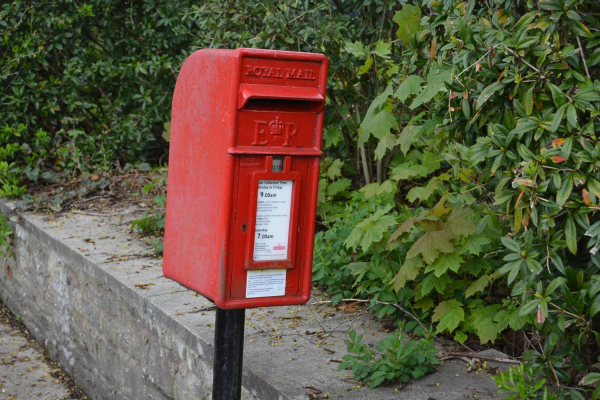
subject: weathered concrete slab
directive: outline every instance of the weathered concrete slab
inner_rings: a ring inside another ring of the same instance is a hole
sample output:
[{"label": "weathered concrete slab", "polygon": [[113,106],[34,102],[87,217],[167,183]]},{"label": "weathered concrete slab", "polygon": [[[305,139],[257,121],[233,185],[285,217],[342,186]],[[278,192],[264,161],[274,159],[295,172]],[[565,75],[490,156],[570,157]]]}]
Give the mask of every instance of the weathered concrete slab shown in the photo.
[{"label": "weathered concrete slab", "polygon": [[[58,216],[26,214],[14,219],[16,223],[15,260],[0,265],[0,295],[11,309],[20,315],[32,333],[85,391],[94,399],[186,399],[211,398],[214,316],[211,302],[162,277],[160,260],[152,256],[152,249],[130,232],[129,222],[141,212],[131,207],[101,215],[69,214]],[[464,362],[449,361],[438,367],[439,371],[410,384],[399,392],[400,386],[381,387],[374,390],[358,387],[347,371],[337,371],[338,361],[345,353],[345,341],[350,326],[365,335],[368,343],[376,343],[387,335],[378,322],[368,315],[345,314],[317,300],[324,298],[315,292],[309,305],[247,310],[244,358],[243,395],[244,399],[308,399],[307,390],[320,391],[320,398],[359,399],[432,399],[497,398],[496,387],[485,371],[467,373]],[[0,211],[8,215],[13,211],[10,203],[0,203]]]}]

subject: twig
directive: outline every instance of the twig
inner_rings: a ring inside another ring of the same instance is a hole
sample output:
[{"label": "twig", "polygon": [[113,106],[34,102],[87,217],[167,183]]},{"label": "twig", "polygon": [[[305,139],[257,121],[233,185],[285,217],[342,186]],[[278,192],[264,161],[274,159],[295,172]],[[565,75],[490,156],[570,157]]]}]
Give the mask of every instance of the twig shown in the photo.
[{"label": "twig", "polygon": [[374,305],[372,305],[364,309],[358,314],[350,320],[346,320],[341,322],[329,331],[328,336],[331,336],[334,331],[338,328],[345,323],[350,322],[348,329],[349,330],[357,319],[362,315],[369,311]]},{"label": "twig", "polygon": [[[557,374],[551,361],[550,363],[549,363],[555,379],[556,383],[557,386],[560,387],[560,382],[558,378]],[[540,346],[540,348],[542,352],[543,357],[546,358],[546,355],[543,346]]]},{"label": "twig", "polygon": [[103,217],[110,217],[110,215],[106,214],[94,213],[86,212],[75,210],[70,210],[69,213],[79,214],[84,215],[96,216]]},{"label": "twig", "polygon": [[577,41],[579,46],[580,51],[580,55],[583,62],[585,71],[588,78],[591,80],[590,74],[588,68],[585,57],[583,48],[580,40],[578,35],[575,35]]},{"label": "twig", "polygon": [[403,308],[399,305],[394,303],[377,301],[373,304],[386,305],[392,306],[398,309],[407,315],[413,318],[421,327],[424,331],[424,332],[428,332],[428,330],[425,326],[415,315]]},{"label": "twig", "polygon": [[76,204],[84,203],[87,202],[103,198],[111,197],[113,195],[109,194],[106,194],[108,195],[104,195],[96,196],[81,200],[71,202],[71,205]]},{"label": "twig", "polygon": [[323,332],[324,334],[326,331],[326,330],[321,324],[311,308],[312,307],[308,307],[309,310],[313,316],[315,321],[319,326]]},{"label": "twig", "polygon": [[449,359],[456,358],[460,359],[466,362],[469,366],[467,370],[467,372],[469,372],[473,371],[476,367],[475,363],[474,358],[470,358],[459,356],[447,356],[439,358],[440,361],[444,361]]},{"label": "twig", "polygon": [[504,363],[515,364],[521,364],[521,361],[506,358],[502,358],[482,355],[477,353],[461,352],[442,352],[438,357],[452,357],[450,356],[475,358],[492,361]]},{"label": "twig", "polygon": [[[354,302],[365,303],[370,301],[371,300],[355,299],[343,299],[339,301],[342,302]],[[325,300],[320,300],[309,304],[312,305],[318,305],[331,303],[331,301]]]},{"label": "twig", "polygon": [[534,70],[539,73],[541,73],[541,71],[537,68],[528,62],[524,59],[517,53],[505,46],[503,46],[505,49],[522,61],[527,65]]},{"label": "twig", "polygon": [[205,311],[214,311],[216,310],[216,306],[213,305],[213,306],[204,307],[196,309],[197,308],[192,309],[192,310],[187,312],[188,314],[191,313],[197,313]]},{"label": "twig", "polygon": [[[468,67],[455,76],[455,79],[459,80],[458,79],[463,73],[467,71],[471,68],[477,64],[483,59],[493,50],[502,43],[499,43],[495,45],[489,50],[481,57],[476,61]],[[465,86],[461,83],[462,86],[464,87]]]},{"label": "twig", "polygon": [[[363,143],[360,147],[360,152],[362,163],[362,165],[364,173],[365,181],[367,185],[371,183],[366,157],[364,144]],[[355,106],[356,123],[360,126],[360,115],[357,107]]]}]

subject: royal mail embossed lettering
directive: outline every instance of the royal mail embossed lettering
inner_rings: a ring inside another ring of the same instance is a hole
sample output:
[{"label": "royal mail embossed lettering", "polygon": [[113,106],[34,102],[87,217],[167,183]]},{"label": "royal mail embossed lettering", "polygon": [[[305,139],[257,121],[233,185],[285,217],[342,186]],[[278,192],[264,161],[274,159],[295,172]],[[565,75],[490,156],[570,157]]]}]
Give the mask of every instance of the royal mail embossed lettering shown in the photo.
[{"label": "royal mail embossed lettering", "polygon": [[316,76],[314,70],[305,68],[306,69],[298,68],[284,68],[270,67],[251,65],[245,65],[245,75],[247,76],[269,78],[285,79],[298,80],[315,80]]},{"label": "royal mail embossed lettering", "polygon": [[[268,122],[264,120],[254,120],[254,139],[251,145],[255,146],[280,145],[284,147],[289,147],[293,146],[300,147],[296,142],[295,137],[298,132],[297,126],[293,123],[289,122],[284,122],[280,120],[279,116],[276,116],[276,118]],[[267,138],[266,129],[268,129],[270,134]],[[280,141],[283,135],[283,142]]]}]

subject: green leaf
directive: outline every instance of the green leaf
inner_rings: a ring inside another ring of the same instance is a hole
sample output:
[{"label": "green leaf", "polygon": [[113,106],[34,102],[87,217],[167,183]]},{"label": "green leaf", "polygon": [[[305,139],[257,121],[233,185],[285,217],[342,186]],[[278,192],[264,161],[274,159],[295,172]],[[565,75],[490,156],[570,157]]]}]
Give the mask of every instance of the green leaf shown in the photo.
[{"label": "green leaf", "polygon": [[529,116],[531,115],[533,108],[533,86],[528,89],[523,99],[523,104],[525,108],[526,115]]},{"label": "green leaf", "polygon": [[427,232],[416,241],[408,252],[407,255],[408,258],[416,257],[417,255],[422,254],[424,260],[429,264],[433,262],[438,256],[440,252],[444,253],[448,253],[452,251],[453,245],[451,241],[453,237],[451,234],[444,230],[445,231],[435,231]]},{"label": "green leaf", "polygon": [[369,55],[363,64],[358,70],[358,75],[360,76],[366,74],[370,69],[374,63],[374,61],[373,57],[370,56]]},{"label": "green leaf", "polygon": [[520,245],[515,241],[512,239],[504,237],[502,237],[501,240],[505,247],[512,251],[516,253],[520,253],[521,251]]},{"label": "green leaf", "polygon": [[328,177],[333,180],[338,177],[342,177],[341,170],[342,166],[343,168],[344,162],[339,159],[337,159],[333,161],[333,162],[329,167],[327,171],[327,177]]},{"label": "green leaf", "polygon": [[[392,113],[387,109],[382,109],[374,117],[367,119],[366,117],[361,125],[363,136],[368,138],[369,135],[372,135],[379,139],[383,138],[385,136],[390,133],[391,129],[398,130],[398,123]],[[363,143],[367,141],[365,139]]]},{"label": "green leaf", "polygon": [[[531,162],[536,160],[536,157],[534,153],[526,146],[522,143],[517,144],[517,149],[520,156],[526,161]],[[520,181],[526,182],[524,181],[529,181],[533,183],[533,181],[524,179]],[[530,185],[526,185],[524,186],[528,186]],[[533,187],[533,184],[532,186],[529,187]]]},{"label": "green leaf", "polygon": [[433,299],[429,297],[425,297],[414,303],[414,308],[419,308],[424,311],[425,311],[433,307],[434,305]]},{"label": "green leaf", "polygon": [[490,239],[482,235],[475,236],[466,237],[459,252],[462,254],[467,252],[472,255],[478,255],[482,252],[483,246],[487,245],[487,244],[491,243]]},{"label": "green leaf", "polygon": [[550,88],[553,100],[556,107],[561,107],[565,104],[567,103],[567,99],[562,90],[557,86],[551,83],[547,82],[547,84]]},{"label": "green leaf", "polygon": [[427,175],[439,169],[441,165],[442,160],[443,159],[436,154],[428,151],[424,151],[421,158],[421,162],[423,166],[427,168]]},{"label": "green leaf", "polygon": [[399,271],[390,283],[392,283],[394,290],[398,291],[404,287],[407,281],[411,281],[415,279],[420,271],[423,267],[423,263],[421,259],[417,257],[418,258],[407,258],[401,267]]},{"label": "green leaf", "polygon": [[577,35],[582,36],[588,38],[592,38],[594,37],[590,30],[580,21],[575,21],[571,20],[567,25],[571,28],[571,30],[577,34]]},{"label": "green leaf", "polygon": [[600,381],[600,373],[598,373],[592,372],[585,375],[583,382],[584,387],[585,386],[593,384],[599,381]]},{"label": "green leaf", "polygon": [[551,132],[555,132],[558,128],[559,127],[563,117],[565,111],[567,107],[567,104],[562,105],[564,106],[559,107],[556,113],[555,113],[550,126],[550,130]]},{"label": "green leaf", "polygon": [[332,196],[333,196],[346,190],[350,187],[351,183],[351,180],[346,178],[341,178],[331,183],[327,188],[327,195]]},{"label": "green leaf", "polygon": [[566,221],[565,230],[565,237],[567,244],[568,248],[572,254],[577,254],[577,237],[575,221],[570,214]]},{"label": "green leaf", "polygon": [[464,311],[461,304],[457,300],[451,299],[452,300],[445,301],[441,303],[436,307],[432,316],[432,321],[439,321],[438,325],[436,329],[436,334],[446,330],[450,333],[452,333],[464,319]]},{"label": "green leaf", "polygon": [[400,134],[397,140],[396,144],[399,144],[402,152],[406,155],[410,149],[411,145],[417,140],[420,133],[421,127],[419,126],[409,125],[404,128]]},{"label": "green leaf", "polygon": [[577,128],[578,125],[577,120],[577,112],[575,107],[573,104],[569,104],[566,111],[567,116],[567,120],[572,127]]},{"label": "green leaf", "polygon": [[495,82],[483,89],[477,100],[476,105],[476,109],[479,110],[486,101],[498,90],[502,87],[502,85],[496,82]]},{"label": "green leaf", "polygon": [[593,237],[599,236],[600,234],[600,221],[598,221],[588,228],[585,234],[588,236]]},{"label": "green leaf", "polygon": [[438,93],[443,90],[445,91],[445,83],[450,81],[452,76],[452,70],[442,70],[442,69],[433,67],[429,72],[427,78],[427,83],[424,88],[424,89],[413,101],[410,106],[411,111],[424,103],[428,102]]},{"label": "green leaf", "polygon": [[589,177],[587,180],[587,184],[588,190],[594,194],[597,198],[600,198],[600,182],[593,178]]},{"label": "green leaf", "polygon": [[363,235],[363,230],[358,227],[354,227],[350,234],[346,239],[344,242],[344,244],[347,248],[351,248],[356,249],[360,243],[361,239]]},{"label": "green leaf", "polygon": [[464,332],[460,331],[456,331],[454,338],[454,340],[460,343],[464,343],[468,338],[468,337]]},{"label": "green leaf", "polygon": [[431,292],[434,287],[438,293],[442,293],[448,284],[452,283],[452,279],[447,275],[443,275],[438,277],[434,274],[430,274],[422,281],[421,295],[425,296]]},{"label": "green leaf", "polygon": [[445,274],[448,269],[452,270],[453,272],[457,272],[464,261],[458,254],[454,253],[447,254],[440,254],[434,262],[425,269],[425,273],[431,272],[433,271],[436,276],[439,277],[444,274]]},{"label": "green leaf", "polygon": [[508,283],[511,284],[514,280],[518,274],[524,261],[525,260],[521,259],[505,264],[498,272],[498,273],[503,275],[507,273],[508,273]]},{"label": "green leaf", "polygon": [[475,232],[477,228],[477,226],[472,220],[468,219],[474,212],[469,208],[465,207],[459,210],[454,210],[449,217],[446,224],[446,230],[451,233],[457,238],[461,236],[468,236]]},{"label": "green leaf", "polygon": [[170,142],[171,123],[171,121],[168,121],[163,124],[164,129],[163,130],[162,136],[163,138],[166,142]]},{"label": "green leaf", "polygon": [[562,277],[557,277],[549,284],[544,293],[544,296],[547,297],[551,295],[557,288],[566,282],[566,279]]},{"label": "green leaf", "polygon": [[467,298],[473,295],[477,292],[481,291],[482,292],[488,285],[491,281],[489,275],[483,275],[469,286],[465,292],[465,298]]},{"label": "green leaf", "polygon": [[560,188],[558,189],[556,197],[556,203],[560,206],[562,206],[569,197],[572,191],[573,185],[573,181],[572,177],[569,175],[562,180],[562,184]]},{"label": "green leaf", "polygon": [[392,20],[399,25],[397,32],[397,36],[400,41],[406,41],[411,39],[416,33],[420,31],[421,11],[419,7],[406,4],[404,4],[401,10],[397,11]]},{"label": "green leaf", "polygon": [[384,40],[379,40],[376,44],[376,46],[372,53],[380,57],[388,59],[391,54],[391,43],[383,41]]},{"label": "green leaf", "polygon": [[[367,251],[371,246],[374,243],[380,242],[383,237],[383,234],[388,231],[391,226],[395,225],[395,220],[393,216],[385,216],[380,218],[374,218],[370,221],[369,219],[358,225],[359,228],[367,227],[364,230],[364,235],[361,241],[360,245],[364,251]],[[365,224],[366,221],[369,221],[368,223]]]},{"label": "green leaf", "polygon": [[359,41],[354,41],[356,42],[345,42],[344,49],[347,52],[352,54],[357,57],[362,58],[367,56],[368,54],[367,48],[365,47],[363,43]]},{"label": "green leaf", "polygon": [[381,138],[374,152],[376,160],[383,159],[387,151],[391,149],[395,146],[396,138],[394,134],[388,134]]},{"label": "green leaf", "polygon": [[592,317],[596,315],[600,310],[600,295],[596,295],[594,299],[590,308],[590,316]]},{"label": "green leaf", "polygon": [[408,163],[403,163],[392,168],[390,172],[391,178],[396,181],[401,180],[407,180],[413,178],[423,177],[429,174],[427,168],[421,165],[416,165],[406,162]]},{"label": "green leaf", "polygon": [[326,131],[323,137],[324,147],[327,148],[335,147],[343,138],[343,135],[340,129],[333,127],[329,127]]},{"label": "green leaf", "polygon": [[410,96],[414,94],[418,94],[422,89],[421,85],[425,80],[419,76],[414,75],[410,75],[402,82],[394,94],[394,97],[399,99],[402,103]]},{"label": "green leaf", "polygon": [[423,201],[427,201],[431,195],[437,191],[444,191],[443,183],[439,176],[435,176],[429,180],[426,186],[422,187],[415,187],[411,188],[407,194],[407,198],[409,202],[413,202],[418,199]]},{"label": "green leaf", "polygon": [[403,223],[390,237],[388,241],[388,246],[399,238],[407,238],[409,234],[411,229],[414,225],[414,218],[410,218]]},{"label": "green leaf", "polygon": [[492,318],[483,318],[476,324],[476,331],[481,343],[483,344],[489,341],[493,343],[497,337],[501,330],[498,325],[493,322]]},{"label": "green leaf", "polygon": [[522,316],[529,314],[535,310],[536,310],[542,299],[536,298],[532,300],[522,306],[519,310],[519,315]]},{"label": "green leaf", "polygon": [[510,133],[513,135],[524,133],[535,129],[539,127],[540,124],[539,121],[533,118],[520,118],[517,122],[516,126],[515,127]]}]

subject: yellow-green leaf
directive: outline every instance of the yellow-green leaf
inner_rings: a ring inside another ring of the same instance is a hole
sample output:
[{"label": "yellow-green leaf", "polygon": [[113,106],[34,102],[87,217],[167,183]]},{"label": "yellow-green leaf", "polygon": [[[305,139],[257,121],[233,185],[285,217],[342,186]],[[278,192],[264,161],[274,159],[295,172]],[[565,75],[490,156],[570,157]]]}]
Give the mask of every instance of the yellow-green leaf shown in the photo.
[{"label": "yellow-green leaf", "polygon": [[444,230],[427,232],[416,241],[408,252],[406,257],[410,258],[415,257],[421,254],[424,260],[429,264],[433,262],[438,256],[440,252],[444,253],[448,253],[452,251],[453,247],[452,241],[453,235]]},{"label": "yellow-green leaf", "polygon": [[467,298],[471,296],[480,291],[483,292],[483,291],[488,285],[491,281],[490,277],[487,275],[483,275],[469,286],[465,292],[465,298]]},{"label": "yellow-green leaf", "polygon": [[440,321],[436,329],[436,334],[446,330],[450,333],[452,333],[464,319],[464,311],[461,304],[456,300],[452,299],[441,303],[435,308],[434,313],[432,317],[432,321]]},{"label": "yellow-green leaf", "polygon": [[466,236],[470,235],[476,231],[476,224],[472,220],[468,219],[474,212],[469,208],[466,207],[459,210],[454,210],[449,217],[446,224],[446,230],[454,235],[455,237]]},{"label": "yellow-green leaf", "polygon": [[414,280],[423,266],[422,259],[418,258],[409,258],[404,262],[399,271],[396,275],[391,282],[393,285],[394,290],[398,291],[404,287],[407,281]]},{"label": "yellow-green leaf", "polygon": [[414,225],[414,219],[410,218],[401,225],[390,237],[388,241],[388,245],[395,241],[399,238],[406,238],[410,232],[411,229]]},{"label": "yellow-green leaf", "polygon": [[425,273],[433,271],[436,276],[439,277],[445,273],[449,269],[456,273],[459,270],[461,265],[464,261],[458,254],[454,253],[447,254],[440,254],[434,262],[426,268]]}]

